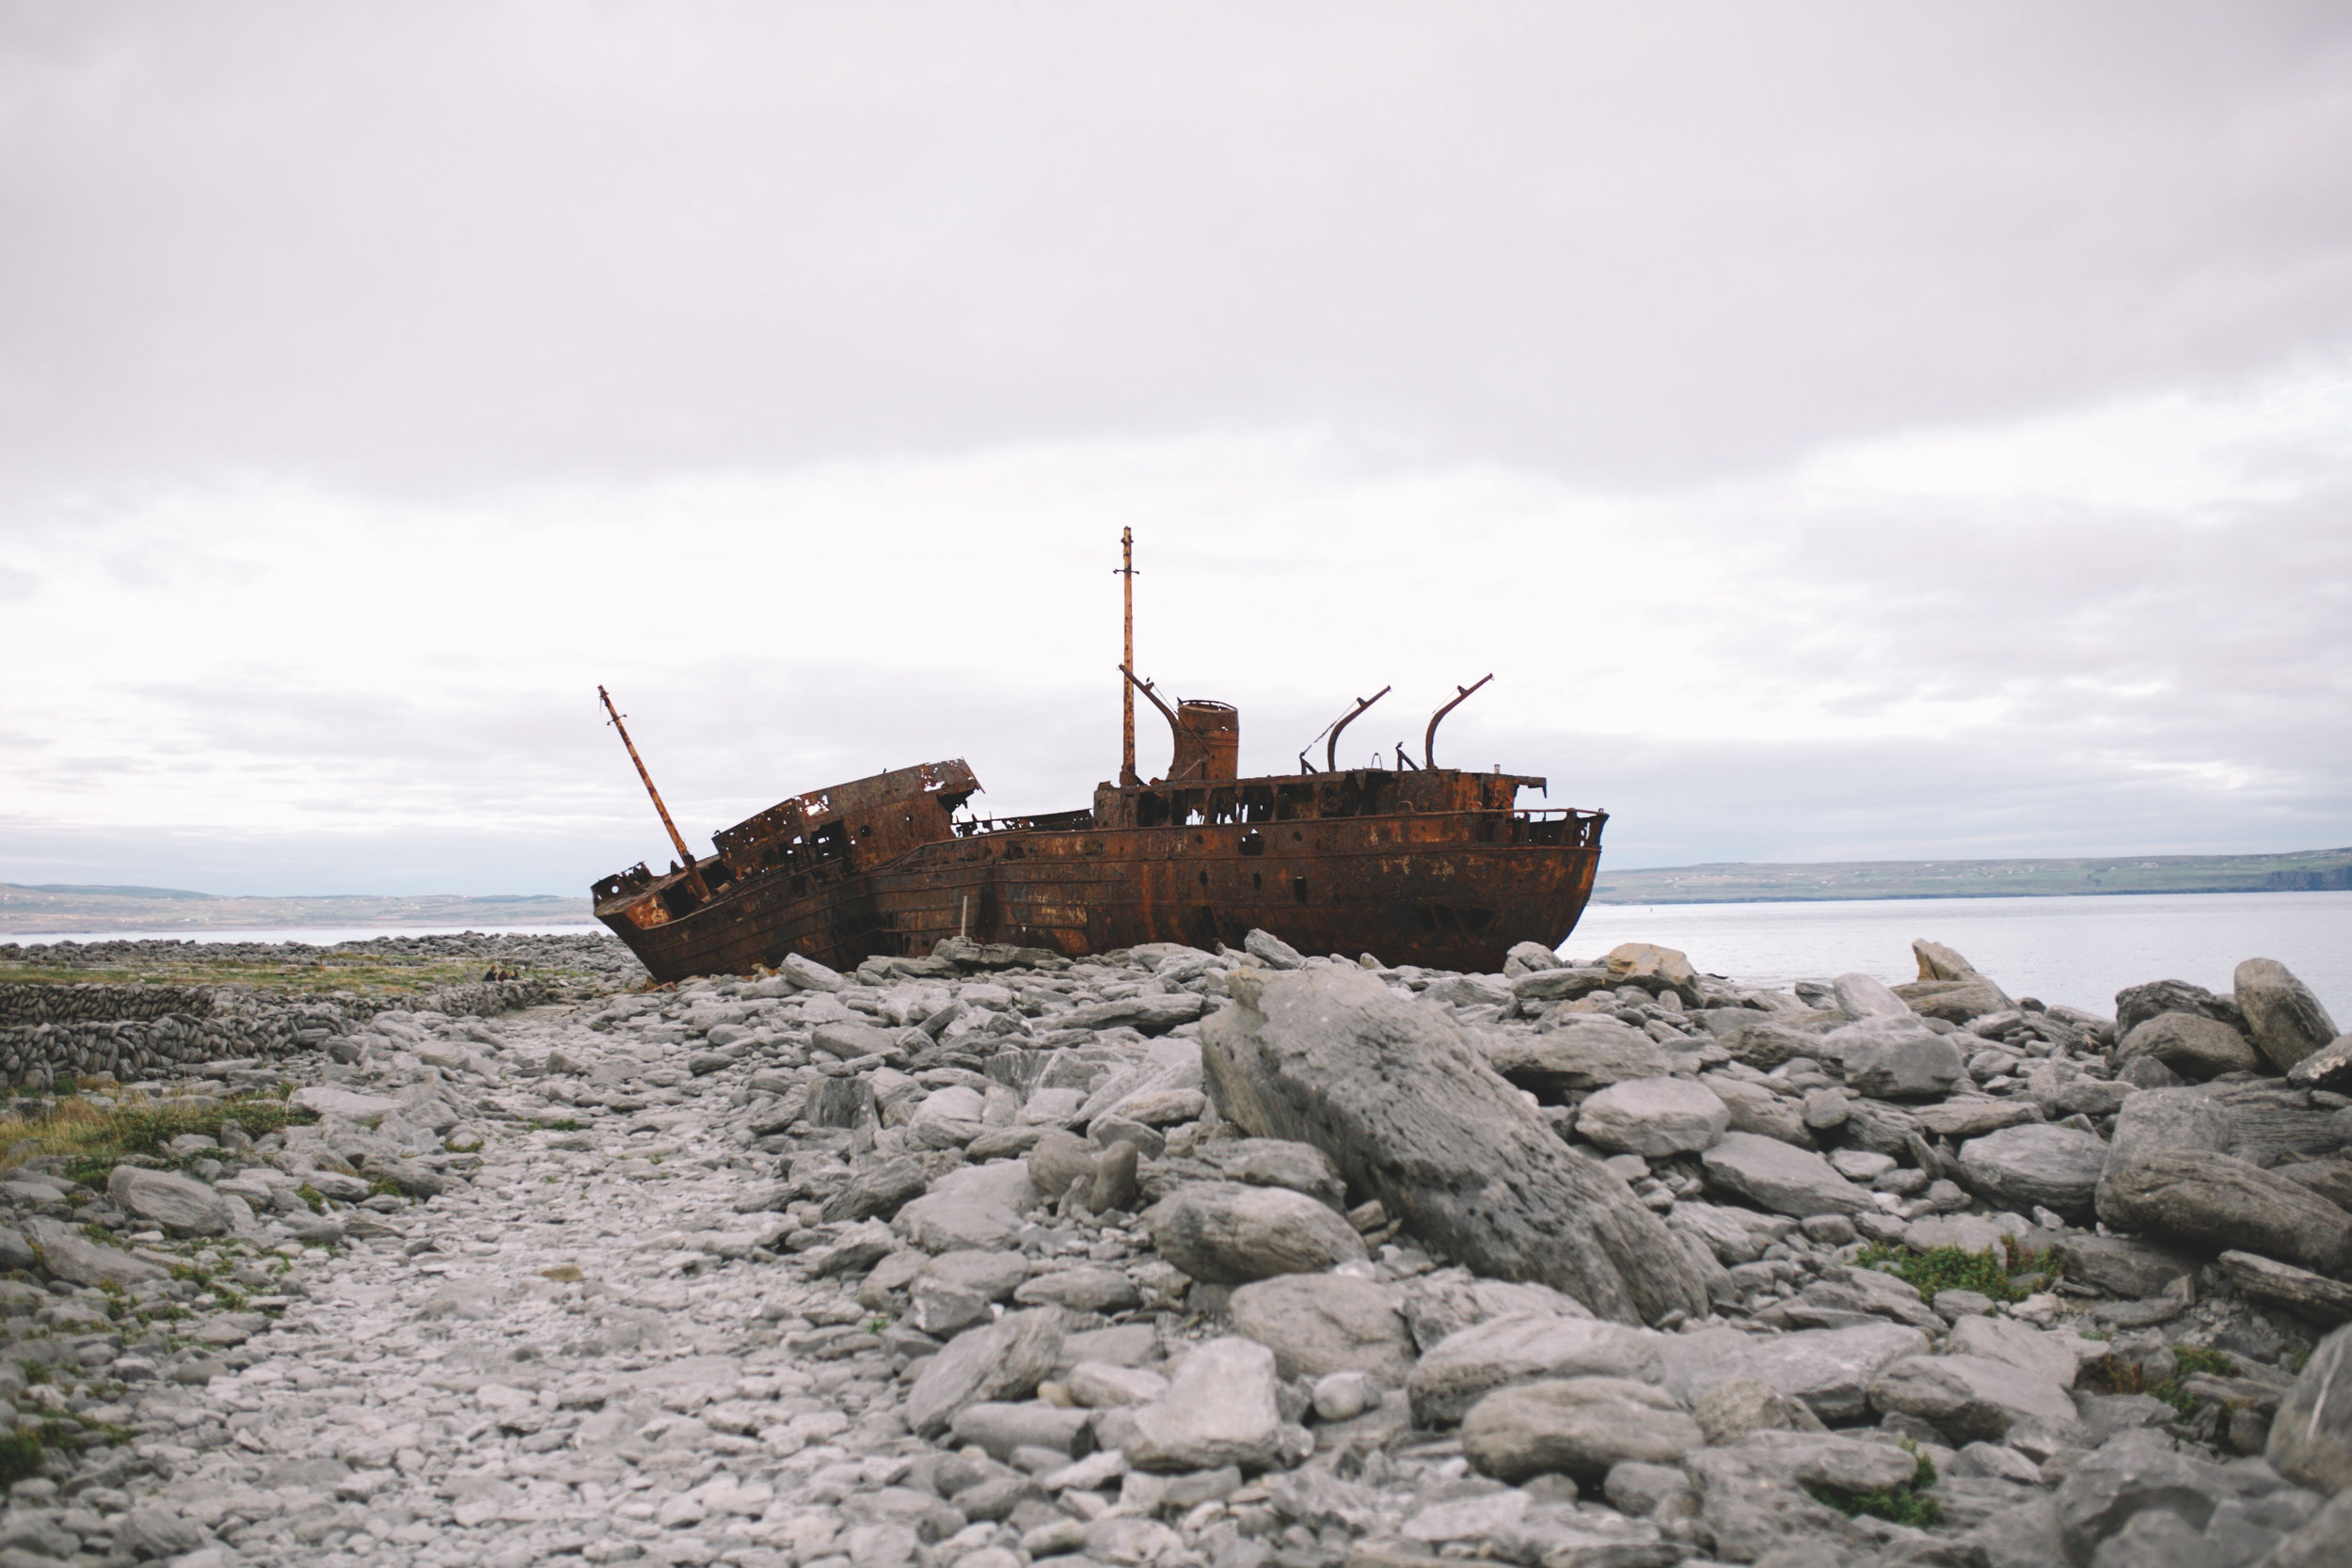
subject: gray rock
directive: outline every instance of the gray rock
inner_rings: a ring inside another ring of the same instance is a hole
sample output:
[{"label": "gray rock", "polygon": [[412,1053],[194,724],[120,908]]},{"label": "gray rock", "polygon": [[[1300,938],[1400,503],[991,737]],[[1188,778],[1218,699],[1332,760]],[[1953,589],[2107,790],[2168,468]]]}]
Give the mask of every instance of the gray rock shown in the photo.
[{"label": "gray rock", "polygon": [[1668,1377],[1668,1386],[1679,1394],[1700,1398],[1716,1386],[1737,1380],[1756,1381],[1804,1402],[1823,1421],[1848,1421],[1861,1418],[1868,1408],[1868,1391],[1885,1367],[1905,1357],[1926,1354],[1928,1338],[1917,1329],[1891,1323],[1877,1322],[1840,1328],[1803,1331],[1748,1339],[1726,1354]]},{"label": "gray rock", "polygon": [[1964,1065],[1957,1048],[1946,1037],[1922,1029],[1906,1028],[1899,1031],[1873,1032],[1878,1037],[1864,1039],[1844,1047],[1842,1057],[1848,1085],[1860,1094],[1880,1099],[1907,1100],[1941,1097],[1966,1079]]},{"label": "gray rock", "polygon": [[1755,1562],[1771,1556],[1773,1563],[1830,1563],[1843,1560],[1846,1549],[1862,1542],[1862,1532],[1851,1521],[1810,1497],[1777,1473],[1756,1471],[1746,1453],[1726,1449],[1708,1449],[1691,1456],[1685,1466],[1701,1504],[1701,1525],[1714,1544],[1713,1557],[1729,1562]]},{"label": "gray rock", "polygon": [[1883,983],[1869,975],[1858,973],[1838,975],[1831,986],[1838,1009],[1851,1021],[1883,1019],[1909,1022],[1915,1017],[1907,1004]]},{"label": "gray rock", "polygon": [[1279,1374],[1285,1379],[1315,1379],[1342,1371],[1366,1371],[1390,1387],[1404,1386],[1414,1362],[1414,1343],[1406,1321],[1378,1284],[1347,1275],[1300,1274],[1263,1279],[1233,1291],[1228,1308],[1236,1332],[1273,1350]]},{"label": "gray rock", "polygon": [[2141,1153],[2189,1149],[2226,1153],[2231,1140],[2231,1117],[2214,1087],[2201,1086],[2144,1090],[2128,1098],[2120,1111],[2109,1147],[2110,1170]]},{"label": "gray rock", "polygon": [[845,1060],[873,1055],[892,1055],[898,1052],[898,1034],[869,1024],[845,1021],[837,1021],[819,1024],[813,1030],[810,1042],[813,1049]]},{"label": "gray rock", "polygon": [[2288,1075],[2290,1082],[2306,1088],[2343,1093],[2352,1089],[2352,1034],[2345,1034],[2297,1063]]},{"label": "gray rock", "polygon": [[1911,1484],[1916,1473],[1917,1455],[1900,1447],[1892,1435],[1835,1433],[1818,1430],[1808,1432],[1769,1431],[1749,1434],[1729,1447],[1756,1474],[1775,1477],[1788,1483],[1827,1487],[1850,1493],[1885,1492]]},{"label": "gray rock", "polygon": [[2207,1248],[2253,1251],[2296,1262],[2323,1274],[2334,1275],[2352,1265],[2352,1216],[2304,1187],[2229,1156],[2189,1149],[2138,1155],[2118,1167],[2111,1162],[2097,1192],[2098,1217],[2114,1228],[2145,1232]]},{"label": "gray rock", "polygon": [[919,1436],[934,1437],[948,1430],[957,1413],[975,1402],[1025,1399],[1055,1368],[1067,1319],[1060,1308],[1049,1307],[1009,1314],[991,1324],[967,1331],[928,1360],[905,1397],[906,1424]]},{"label": "gray rock", "polygon": [[2231,1491],[2217,1467],[2179,1451],[2171,1438],[2159,1432],[2137,1428],[2118,1433],[2075,1464],[2055,1497],[2061,1542],[2076,1562],[2088,1562],[2098,1544],[2121,1531],[2136,1515],[2154,1510],[2175,1514],[2193,1529],[2201,1530]]},{"label": "gray rock", "polygon": [[1660,1335],[1599,1320],[1525,1314],[1492,1319],[1457,1331],[1429,1350],[1411,1372],[1407,1383],[1414,1420],[1427,1426],[1459,1420],[1477,1401],[1495,1388],[1546,1379],[1596,1376],[1649,1381],[1658,1375]]},{"label": "gray rock", "polygon": [[1724,1446],[1759,1432],[1820,1432],[1826,1429],[1808,1404],[1762,1382],[1748,1378],[1734,1378],[1708,1388],[1692,1408],[1692,1415],[1710,1446]]},{"label": "gray rock", "polygon": [[1867,1192],[1845,1180],[1823,1157],[1771,1138],[1737,1132],[1727,1133],[1701,1157],[1709,1182],[1767,1210],[1799,1218],[1820,1213],[1855,1213],[1874,1208]]},{"label": "gray rock", "polygon": [[1140,1294],[1133,1280],[1120,1271],[1101,1268],[1079,1268],[1033,1276],[1021,1283],[1013,1292],[1013,1300],[1024,1306],[1057,1305],[1075,1312],[1108,1314],[1134,1308],[1140,1303]]},{"label": "gray rock", "polygon": [[2229,1071],[2256,1071],[2264,1065],[2250,1039],[2239,1030],[2215,1019],[2197,1013],[2165,1012],[2139,1024],[2119,1041],[2118,1059],[2151,1055],[2185,1079],[2201,1082]]},{"label": "gray rock", "polygon": [[56,1278],[89,1288],[112,1284],[126,1286],[168,1277],[168,1269],[118,1247],[98,1244],[58,1220],[32,1215],[22,1222],[23,1236],[38,1257],[41,1268]]},{"label": "gray rock", "polygon": [[1689,1494],[1695,1504],[1687,1477],[1678,1462],[1670,1465],[1627,1461],[1613,1467],[1604,1480],[1603,1494],[1611,1505],[1629,1517],[1644,1518],[1654,1514],[1669,1498]]},{"label": "gray rock", "polygon": [[1045,1132],[1030,1149],[1027,1160],[1036,1190],[1056,1201],[1067,1195],[1074,1181],[1084,1178],[1090,1185],[1096,1171],[1097,1150],[1089,1141],[1059,1128]]},{"label": "gray rock", "polygon": [[[1818,1142],[1804,1119],[1803,1101],[1780,1095],[1762,1085],[1741,1082],[1721,1073],[1705,1073],[1699,1081],[1724,1103],[1730,1131],[1769,1138],[1808,1150]],[[1877,1101],[1848,1101],[1850,1122],[1857,1107]]]},{"label": "gray rock", "polygon": [[2339,1032],[2322,1005],[2304,984],[2281,964],[2268,958],[2249,958],[2238,964],[2233,974],[2235,1000],[2255,1044],[2280,1071],[2286,1071],[2330,1042]]},{"label": "gray rock", "polygon": [[1228,1337],[1197,1345],[1175,1370],[1166,1398],[1135,1411],[1134,1427],[1123,1447],[1130,1463],[1150,1471],[1194,1471],[1233,1465],[1255,1470],[1272,1463],[1281,1448],[1282,1426],[1277,1396],[1277,1374],[1273,1352],[1250,1339]]},{"label": "gray rock", "polygon": [[2341,1568],[2352,1560],[2352,1487],[2340,1492],[2306,1523],[2280,1544],[2261,1563],[2261,1568]]},{"label": "gray rock", "polygon": [[1895,986],[1891,989],[1918,1015],[1963,1025],[1973,1019],[2011,1009],[2016,1005],[1993,982],[1980,976],[1964,979],[1915,981]]},{"label": "gray rock", "polygon": [[2352,1325],[2337,1329],[2320,1343],[2280,1403],[2270,1429],[2265,1454],[2272,1467],[2290,1481],[2333,1495],[2352,1487]]},{"label": "gray rock", "polygon": [[1146,1212],[1142,1220],[1161,1256],[1194,1278],[1218,1284],[1243,1284],[1281,1275],[1325,1272],[1340,1263],[1367,1257],[1361,1239],[1346,1221],[1322,1203],[1289,1189],[1218,1182],[1190,1184],[1168,1195]]},{"label": "gray rock", "polygon": [[1309,1195],[1337,1211],[1343,1207],[1345,1183],[1327,1155],[1311,1144],[1272,1138],[1240,1138],[1205,1145],[1196,1149],[1196,1157],[1216,1168],[1226,1180],[1251,1185],[1281,1187]]},{"label": "gray rock", "polygon": [[1986,1096],[1954,1098],[1936,1105],[1921,1107],[1915,1113],[1917,1130],[1929,1136],[1963,1140],[1979,1137],[2002,1129],[2041,1120],[2039,1109],[2030,1100],[2018,1098],[2002,1099]]},{"label": "gray rock", "polygon": [[1230,982],[1235,1002],[1203,1023],[1200,1039],[1210,1091],[1223,1116],[1252,1135],[1311,1141],[1330,1156],[1349,1185],[1484,1275],[1549,1284],[1611,1319],[1645,1322],[1676,1310],[1696,1317],[1708,1308],[1698,1271],[1658,1218],[1595,1162],[1573,1152],[1477,1054],[1466,1035],[1434,1009],[1400,998],[1368,972],[1330,967],[1262,979],[1244,972]]},{"label": "gray rock", "polygon": [[891,1220],[907,1203],[923,1195],[929,1181],[920,1160],[913,1155],[890,1158],[858,1171],[844,1188],[823,1202],[819,1219],[828,1224],[873,1219]]},{"label": "gray rock", "polygon": [[1703,1000],[1695,969],[1683,952],[1651,943],[1630,942],[1614,947],[1603,959],[1612,986],[1635,985],[1655,994],[1674,991],[1687,1006],[1698,1006]]},{"label": "gray rock", "polygon": [[1594,991],[1610,988],[1612,982],[1605,968],[1598,966],[1574,967],[1557,965],[1534,970],[1511,977],[1510,988],[1513,997],[1521,1003],[1542,1003],[1576,999]]},{"label": "gray rock", "polygon": [[1655,1157],[1700,1151],[1711,1146],[1725,1132],[1729,1116],[1722,1101],[1710,1090],[1690,1079],[1652,1078],[1621,1082],[1593,1095],[1579,1107],[1576,1134],[1603,1148]]},{"label": "gray rock", "polygon": [[1017,1449],[1043,1448],[1067,1455],[1082,1450],[1092,1416],[1089,1410],[1061,1408],[1041,1401],[1016,1403],[993,1402],[975,1402],[957,1412],[951,1423],[952,1439],[957,1449],[977,1445],[1000,1463],[1011,1462]]},{"label": "gray rock", "polygon": [[1542,1096],[1600,1088],[1624,1081],[1665,1076],[1670,1065],[1662,1048],[1647,1035],[1609,1018],[1588,1015],[1533,1036],[1489,1035],[1484,1040],[1487,1063],[1513,1085]]},{"label": "gray rock", "polygon": [[2071,1430],[2075,1422],[2075,1409],[2059,1385],[2025,1368],[1975,1355],[1914,1356],[1892,1364],[1872,1384],[1868,1394],[1872,1406],[1883,1412],[1899,1412],[1929,1422],[1956,1444],[1974,1440],[1999,1441],[2019,1422],[2032,1422],[2052,1433]]},{"label": "gray rock", "polygon": [[1297,970],[1305,967],[1305,958],[1295,949],[1272,933],[1253,928],[1245,939],[1244,950],[1266,968],[1280,971]]},{"label": "gray rock", "polygon": [[1465,1454],[1478,1470],[1515,1484],[1543,1474],[1563,1473],[1587,1483],[1600,1481],[1614,1465],[1629,1461],[1659,1465],[1679,1464],[1690,1451],[1706,1444],[1699,1427],[1671,1396],[1642,1383],[1610,1376],[1542,1381],[1496,1390],[1483,1397],[1464,1417],[1460,1435]]},{"label": "gray rock", "polygon": [[2026,1211],[2041,1205],[2071,1219],[2085,1219],[2092,1212],[2096,1189],[2107,1160],[2108,1146],[2094,1134],[2058,1126],[2029,1124],[2003,1128],[1963,1144],[1958,1157],[1971,1189],[1990,1201],[2010,1210]]},{"label": "gray rock", "polygon": [[1016,1161],[954,1169],[940,1179],[925,1196],[904,1204],[893,1222],[894,1227],[927,1251],[999,1250],[1010,1244],[1021,1229],[1020,1209],[1029,1201],[1033,1193],[1025,1163]]},{"label": "gray rock", "polygon": [[2029,1371],[2064,1390],[2073,1388],[2081,1366],[2106,1353],[2104,1344],[2071,1335],[2042,1330],[2020,1319],[1970,1314],[1955,1322],[1946,1347],[1947,1353],[2003,1362]]},{"label": "gray rock", "polygon": [[2187,1254],[2149,1243],[2081,1233],[2068,1233],[2053,1243],[2065,1277],[2123,1299],[2136,1300],[2156,1295],[2174,1280],[2197,1272],[2199,1260]]},{"label": "gray rock", "polygon": [[1145,995],[1082,1006],[1056,1021],[1065,1027],[1099,1030],[1128,1026],[1147,1036],[1160,1036],[1179,1025],[1199,1019],[1207,1007],[1207,998],[1194,992],[1179,992]]},{"label": "gray rock", "polygon": [[124,1164],[116,1166],[107,1180],[107,1195],[126,1212],[176,1236],[215,1235],[230,1228],[230,1202],[200,1181],[175,1173],[143,1169]]},{"label": "gray rock", "polygon": [[2164,980],[2123,989],[2116,997],[2117,1017],[2115,1026],[2118,1039],[2127,1036],[2142,1022],[2166,1012],[2196,1014],[2244,1031],[2245,1020],[2233,999],[2217,996],[2202,988],[2176,980]]}]

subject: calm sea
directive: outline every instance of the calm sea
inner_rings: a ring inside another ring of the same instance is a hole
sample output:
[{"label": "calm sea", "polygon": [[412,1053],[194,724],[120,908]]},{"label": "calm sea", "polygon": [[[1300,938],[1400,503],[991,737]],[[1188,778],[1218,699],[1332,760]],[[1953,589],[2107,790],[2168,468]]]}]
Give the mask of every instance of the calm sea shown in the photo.
[{"label": "calm sea", "polygon": [[2341,1029],[2352,1028],[2352,892],[2307,893],[2058,896],[1677,905],[1591,905],[1563,950],[1571,957],[1591,957],[1623,942],[1646,941],[1679,949],[1702,971],[1784,986],[1791,980],[1859,971],[1890,982],[1917,978],[1909,942],[1921,936],[1953,947],[2010,993],[2112,1015],[2114,994],[2127,985],[2175,977],[2227,994],[2236,962],[2256,956],[2281,961],[2316,992]]},{"label": "calm sea", "polygon": [[[2110,1014],[2116,990],[2149,980],[2177,977],[2226,993],[2237,961],[2262,956],[2283,962],[2318,994],[2341,1028],[2352,1028],[2352,893],[2284,893],[1650,905],[1592,904],[1564,948],[1570,956],[1590,957],[1629,940],[1653,942],[1683,950],[1702,971],[1773,986],[1859,970],[1890,982],[1917,977],[1909,942],[1923,936],[1955,948],[2011,993]],[[431,934],[417,928],[375,927],[239,931],[85,933],[5,936],[0,941],[32,942],[176,939],[202,942],[298,942],[319,945],[382,936],[411,937]],[[479,927],[485,933],[599,933],[600,926]]]}]

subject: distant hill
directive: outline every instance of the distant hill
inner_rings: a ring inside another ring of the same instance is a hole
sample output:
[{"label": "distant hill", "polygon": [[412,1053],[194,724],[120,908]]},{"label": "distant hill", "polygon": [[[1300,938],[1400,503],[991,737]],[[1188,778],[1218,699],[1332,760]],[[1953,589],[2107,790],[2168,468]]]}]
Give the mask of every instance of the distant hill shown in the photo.
[{"label": "distant hill", "polygon": [[1724,863],[1677,867],[1618,870],[1603,863],[1592,896],[1596,903],[1643,904],[2088,895],[2352,890],[2352,847],[2281,854],[2217,856],[2130,856],[2070,859],[1909,862],[1896,861],[1803,863]]},{"label": "distant hill", "polygon": [[542,895],[332,895],[280,897],[235,897],[172,889],[52,884],[30,886],[0,882],[0,938],[40,932],[191,931],[385,926],[450,929],[491,926],[594,924],[587,897]]}]

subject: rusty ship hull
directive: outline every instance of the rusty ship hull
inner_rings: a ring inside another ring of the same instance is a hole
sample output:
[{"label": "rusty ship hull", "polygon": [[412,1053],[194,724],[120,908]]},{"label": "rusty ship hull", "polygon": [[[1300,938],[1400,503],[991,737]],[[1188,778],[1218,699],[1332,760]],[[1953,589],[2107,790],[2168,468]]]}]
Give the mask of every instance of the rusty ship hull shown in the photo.
[{"label": "rusty ship hull", "polygon": [[1046,949],[1073,958],[1151,942],[1238,946],[1258,927],[1310,953],[1373,954],[1389,962],[1472,971],[1499,970],[1510,945],[1530,939],[1554,947],[1573,930],[1592,889],[1605,812],[1517,809],[1518,790],[1544,787],[1541,778],[1415,768],[1099,787],[1092,810],[994,822],[955,817],[978,784],[960,761],[879,775],[786,802],[717,835],[719,853],[656,876],[641,866],[595,885],[596,913],[662,981],[771,966],[792,951],[844,971],[874,956],[925,956],[948,936]]}]

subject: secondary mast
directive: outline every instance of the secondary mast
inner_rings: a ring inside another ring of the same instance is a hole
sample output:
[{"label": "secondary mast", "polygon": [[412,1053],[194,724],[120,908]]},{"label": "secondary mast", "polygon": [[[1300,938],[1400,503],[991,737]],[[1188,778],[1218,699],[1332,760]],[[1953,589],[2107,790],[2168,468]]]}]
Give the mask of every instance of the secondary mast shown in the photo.
[{"label": "secondary mast", "polygon": [[611,717],[609,721],[617,730],[679,857],[679,862],[699,896],[707,900],[709,891],[701,875],[696,861],[667,810],[606,689],[599,684],[598,696]]}]

